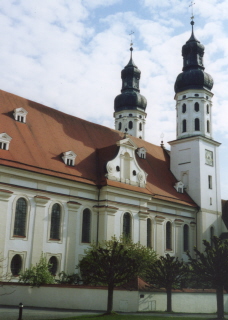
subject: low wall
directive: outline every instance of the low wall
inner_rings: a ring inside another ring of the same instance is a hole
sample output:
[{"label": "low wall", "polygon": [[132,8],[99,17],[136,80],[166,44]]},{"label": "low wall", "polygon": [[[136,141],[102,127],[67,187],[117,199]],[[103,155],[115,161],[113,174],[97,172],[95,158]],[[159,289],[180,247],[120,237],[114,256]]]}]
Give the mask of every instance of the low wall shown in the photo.
[{"label": "low wall", "polygon": [[[105,311],[107,307],[107,288],[91,288],[80,286],[81,287],[73,286],[44,286],[37,288],[36,287],[32,288],[30,286],[17,284],[13,285],[9,284],[0,288],[0,305],[18,305],[21,301],[26,306],[70,309],[91,310]],[[138,292],[136,291],[114,290],[113,310],[118,311],[127,312],[131,311],[136,313],[138,309]]]},{"label": "low wall", "polygon": [[[7,284],[0,288],[0,305],[17,306],[21,301],[25,306],[56,308],[105,311],[107,304],[107,289],[103,287],[65,286],[54,285],[31,288],[30,286],[18,284]],[[166,311],[166,292],[145,292],[121,290],[117,289],[114,292],[114,298],[113,309],[116,311],[126,312],[149,311]],[[204,292],[185,290],[185,292],[180,291],[172,293],[172,306],[174,312],[193,313],[216,313],[217,308],[216,303],[216,295],[212,289]],[[228,294],[224,294],[224,304],[225,312],[228,312]]]}]

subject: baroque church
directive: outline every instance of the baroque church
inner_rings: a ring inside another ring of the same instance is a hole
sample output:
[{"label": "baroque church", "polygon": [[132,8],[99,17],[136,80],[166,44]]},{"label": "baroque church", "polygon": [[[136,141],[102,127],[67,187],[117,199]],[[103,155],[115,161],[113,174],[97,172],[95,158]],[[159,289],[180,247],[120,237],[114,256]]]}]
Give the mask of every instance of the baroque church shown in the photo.
[{"label": "baroque church", "polygon": [[226,219],[228,210],[227,201],[221,201],[220,192],[218,148],[220,144],[212,138],[212,94],[213,78],[203,70],[204,46],[195,38],[192,21],[192,33],[190,38],[182,48],[183,64],[182,72],[178,75],[175,84],[176,116],[176,140],[170,142],[170,151],[164,148],[163,144],[156,146],[144,140],[146,121],[146,99],[140,92],[139,85],[141,73],[132,58],[132,47],[130,60],[121,73],[122,85],[121,93],[115,98],[114,105],[115,130],[75,117],[4,91],[0,91],[0,209],[1,220],[0,229],[0,252],[5,260],[3,273],[10,273],[16,278],[20,272],[37,263],[42,253],[52,265],[51,273],[56,274],[63,270],[68,273],[75,272],[75,268],[90,243],[111,239],[114,235],[118,238],[123,235],[130,237],[133,241],[152,248],[160,255],[169,254],[187,260],[186,250],[193,252],[193,245],[202,250],[202,239],[210,240],[213,235],[226,237],[228,224]]}]

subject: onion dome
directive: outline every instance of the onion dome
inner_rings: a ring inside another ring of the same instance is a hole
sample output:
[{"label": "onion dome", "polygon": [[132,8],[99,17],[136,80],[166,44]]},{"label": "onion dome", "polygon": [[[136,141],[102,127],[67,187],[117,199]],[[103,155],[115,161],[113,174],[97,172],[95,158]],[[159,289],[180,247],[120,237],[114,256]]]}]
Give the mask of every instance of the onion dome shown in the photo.
[{"label": "onion dome", "polygon": [[182,48],[183,64],[183,72],[178,75],[175,84],[174,88],[176,93],[189,89],[202,89],[211,90],[213,86],[213,79],[208,73],[204,72],[203,58],[204,54],[204,47],[195,37],[193,29],[194,21],[191,21],[192,29],[192,33],[190,38]]},{"label": "onion dome", "polygon": [[126,110],[142,109],[143,111],[145,110],[147,105],[147,101],[145,97],[144,96],[140,94],[139,83],[141,72],[138,68],[134,63],[132,57],[132,53],[133,49],[131,46],[130,50],[131,52],[131,56],[129,62],[121,72],[122,86],[121,94],[117,96],[116,97],[114,101],[114,108],[115,112]]}]

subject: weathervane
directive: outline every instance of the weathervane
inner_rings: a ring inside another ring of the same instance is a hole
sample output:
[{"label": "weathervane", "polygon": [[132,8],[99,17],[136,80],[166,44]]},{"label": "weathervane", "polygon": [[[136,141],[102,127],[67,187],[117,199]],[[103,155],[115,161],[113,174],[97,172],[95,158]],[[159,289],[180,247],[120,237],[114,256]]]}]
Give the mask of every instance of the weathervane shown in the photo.
[{"label": "weathervane", "polygon": [[193,23],[194,18],[194,14],[193,7],[195,4],[195,2],[191,1],[191,4],[188,6],[191,7],[192,11],[192,14],[191,19]]}]

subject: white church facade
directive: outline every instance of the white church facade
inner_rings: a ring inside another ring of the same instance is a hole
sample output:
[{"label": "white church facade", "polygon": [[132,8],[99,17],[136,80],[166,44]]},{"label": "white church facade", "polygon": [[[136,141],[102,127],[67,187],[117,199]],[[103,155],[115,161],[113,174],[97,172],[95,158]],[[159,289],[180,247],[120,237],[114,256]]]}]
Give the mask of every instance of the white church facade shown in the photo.
[{"label": "white church facade", "polygon": [[162,146],[157,146],[145,141],[146,105],[146,98],[139,93],[140,71],[134,63],[131,55],[130,61],[122,71],[122,93],[116,97],[114,105],[115,130],[86,121],[0,90],[0,213],[1,217],[0,232],[0,253],[5,260],[3,273],[9,272],[16,278],[20,270],[24,270],[38,262],[42,252],[52,264],[52,273],[56,274],[63,270],[69,273],[74,272],[76,266],[91,242],[96,242],[122,236],[129,236],[134,241],[153,248],[160,256],[169,253],[187,261],[186,250],[192,251],[194,246],[201,248],[203,239],[211,240],[212,235],[226,236],[227,229],[223,221],[220,194],[218,149],[220,144],[212,139],[212,95],[213,78],[204,71],[203,59],[204,47],[196,38],[192,29],[192,35],[182,49],[184,64],[183,71],[177,78],[175,85],[176,115],[176,140],[170,142],[171,150],[167,150]]}]

